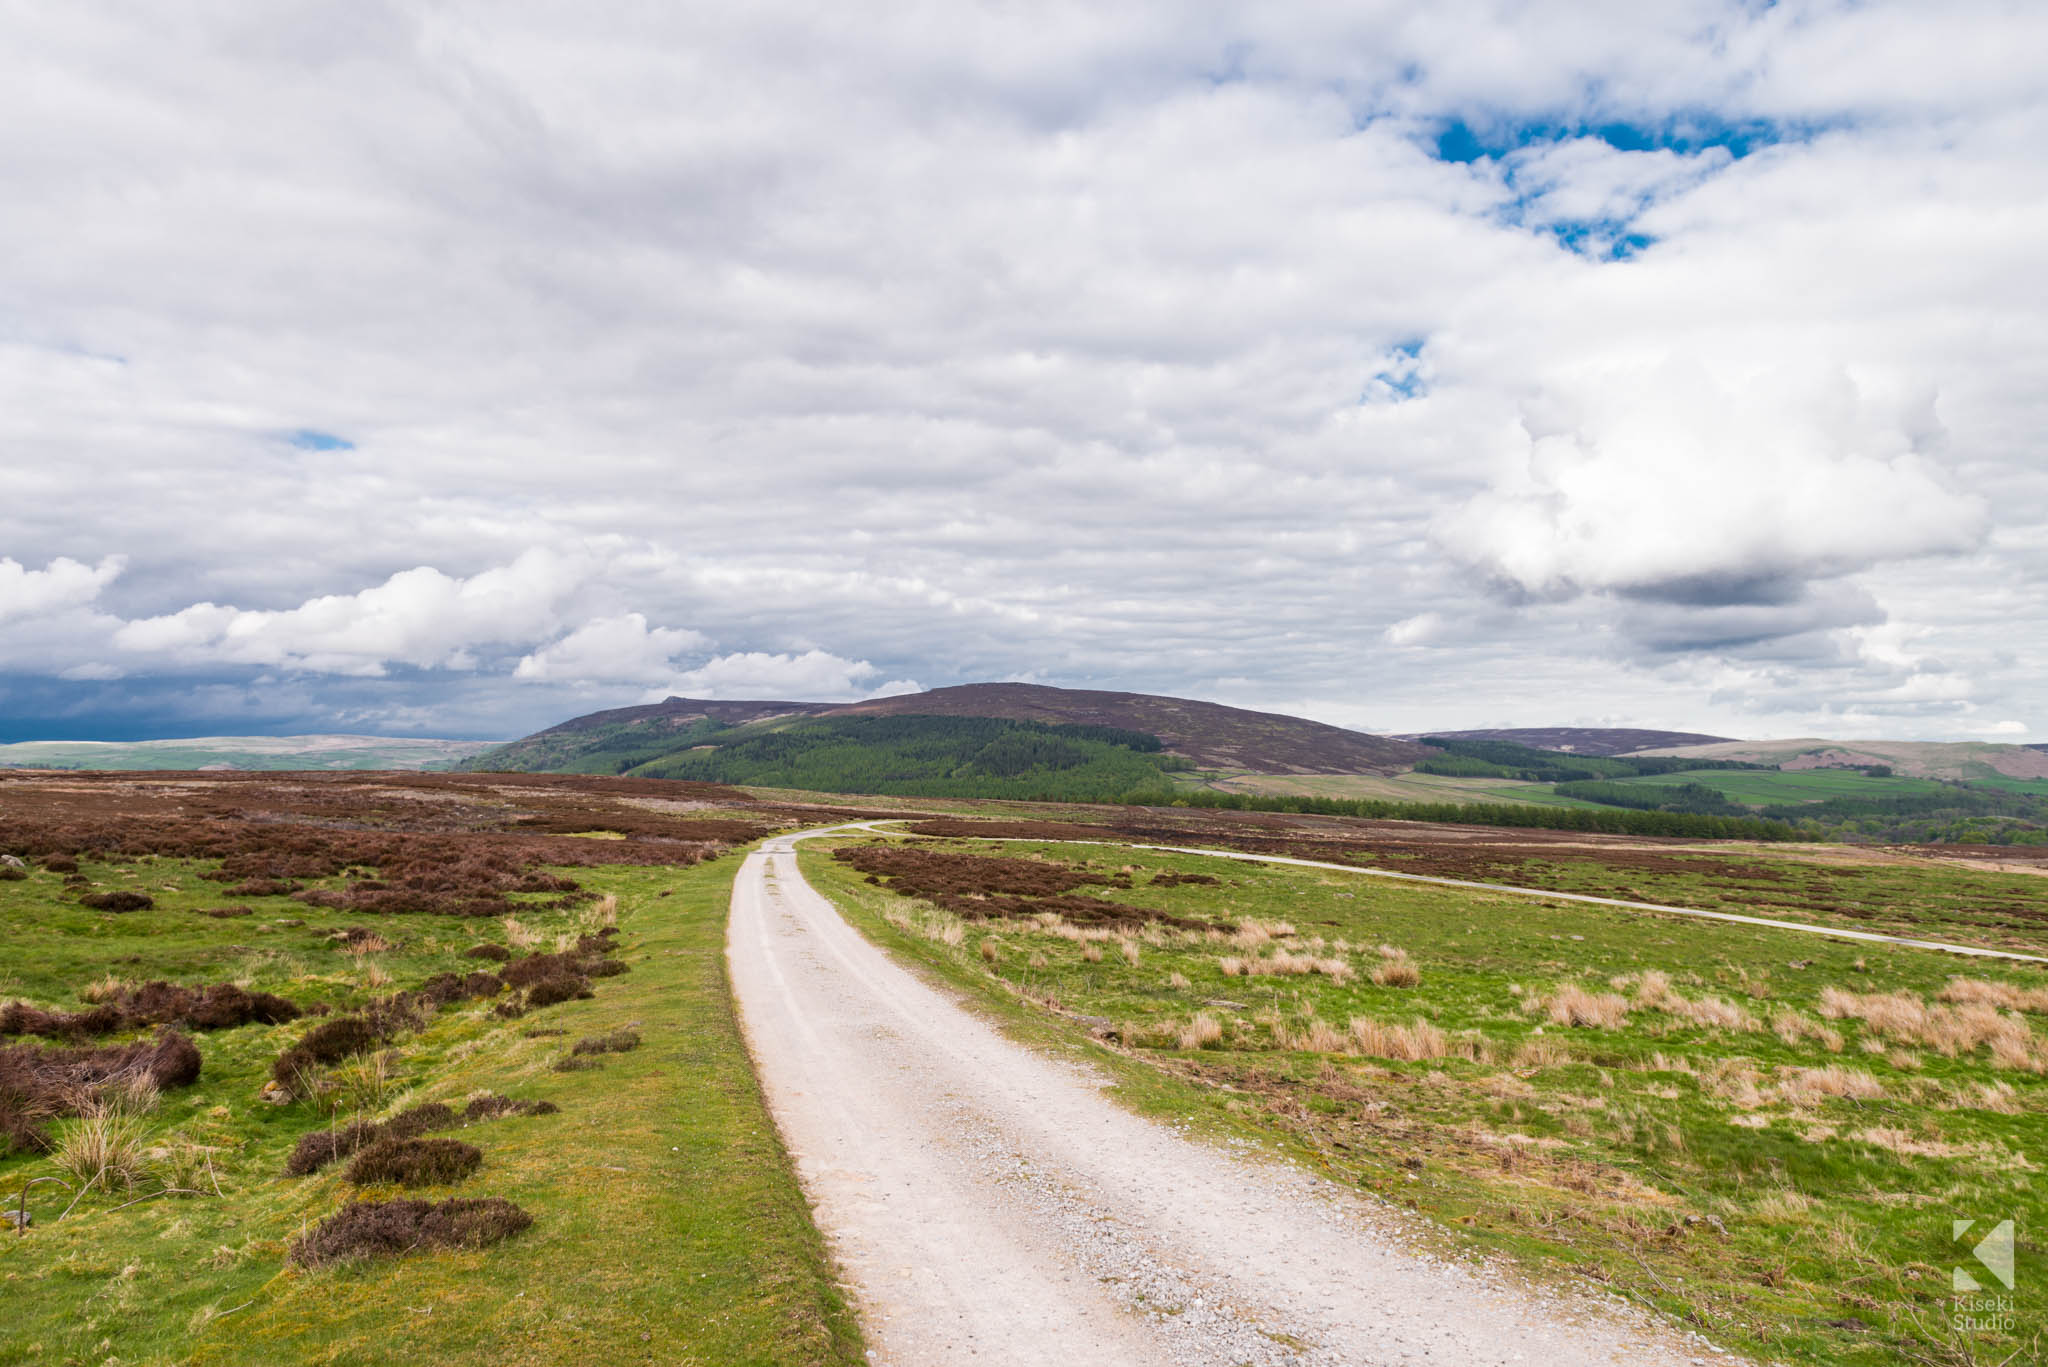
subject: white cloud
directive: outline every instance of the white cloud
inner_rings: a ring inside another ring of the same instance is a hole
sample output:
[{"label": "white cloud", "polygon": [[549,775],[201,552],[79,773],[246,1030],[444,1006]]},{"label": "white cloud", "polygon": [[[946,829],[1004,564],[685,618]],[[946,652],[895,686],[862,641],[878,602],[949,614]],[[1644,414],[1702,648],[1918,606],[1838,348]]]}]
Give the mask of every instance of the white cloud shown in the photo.
[{"label": "white cloud", "polygon": [[380,675],[391,664],[463,670],[476,668],[475,647],[526,643],[551,632],[558,625],[562,603],[590,573],[588,565],[547,550],[532,550],[509,564],[462,579],[425,566],[395,573],[381,584],[350,595],[324,595],[289,610],[247,610],[201,602],[170,614],[128,622],[114,633],[114,644],[127,651],[163,656],[182,663],[260,665],[343,675]]},{"label": "white cloud", "polygon": [[1434,612],[1424,612],[1404,619],[1388,627],[1383,634],[1389,645],[1400,647],[1427,645],[1443,631],[1445,623],[1441,614]]},{"label": "white cloud", "polygon": [[796,655],[747,652],[723,655],[675,676],[668,686],[648,693],[649,702],[671,695],[712,699],[766,699],[800,701],[846,701],[921,691],[922,686],[911,680],[892,680],[878,684],[872,683],[882,672],[869,662],[845,659],[814,648]]},{"label": "white cloud", "polygon": [[675,674],[675,656],[704,647],[709,641],[699,633],[687,629],[649,628],[643,615],[634,611],[621,616],[592,620],[566,636],[520,659],[512,676],[528,682],[653,682]]},{"label": "white cloud", "polygon": [[64,556],[52,560],[41,570],[30,570],[11,558],[0,558],[0,621],[59,613],[93,603],[105,587],[121,575],[127,561],[124,556],[110,554],[91,566]]},{"label": "white cloud", "polygon": [[1956,489],[1928,454],[1927,406],[1874,401],[1840,370],[1796,377],[1753,368],[1724,377],[1700,363],[1672,360],[1653,367],[1614,367],[1569,377],[1524,419],[1529,441],[1519,469],[1442,520],[1440,534],[1454,552],[1521,591],[1544,597],[1610,591],[1661,601],[1715,606],[1780,603],[1810,580],[1838,577],[1890,559],[1972,550],[1989,530],[1984,500]]},{"label": "white cloud", "polygon": [[[126,552],[131,572],[7,620],[0,647],[10,678],[71,675],[51,715],[191,695],[193,673],[288,675],[264,690],[306,714],[489,720],[664,681],[712,648],[660,635],[685,622],[733,659],[804,660],[818,641],[874,674],[762,672],[759,687],[853,695],[877,679],[1011,677],[1186,692],[1228,678],[1237,702],[1319,699],[1413,727],[1573,714],[1724,730],[1768,707],[1817,727],[1913,674],[1968,678],[1981,717],[2038,715],[2048,668],[2047,424],[2048,140],[2047,13],[2001,3],[1529,5],[958,5],[856,13],[774,0],[705,14],[652,7],[602,25],[577,8],[504,0],[479,24],[459,8],[218,1],[197,17],[144,7],[43,7],[0,15],[0,282],[0,448],[11,455],[0,542],[24,566]],[[1456,165],[1431,154],[1452,119],[1507,147],[1516,129],[1551,129],[1519,150]],[[539,545],[566,562],[517,584],[482,576]],[[1624,263],[1600,255],[1622,228],[1655,240]],[[1588,133],[1615,123],[1660,146],[1626,151]],[[1953,698],[1901,701],[1946,727]],[[1870,653],[1893,630],[1915,664]]]}]

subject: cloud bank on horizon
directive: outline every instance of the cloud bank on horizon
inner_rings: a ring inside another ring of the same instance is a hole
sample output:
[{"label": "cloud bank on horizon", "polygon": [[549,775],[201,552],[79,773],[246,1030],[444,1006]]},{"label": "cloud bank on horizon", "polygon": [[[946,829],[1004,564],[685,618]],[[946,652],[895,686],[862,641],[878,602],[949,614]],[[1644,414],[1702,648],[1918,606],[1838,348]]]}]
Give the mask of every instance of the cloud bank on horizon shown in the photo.
[{"label": "cloud bank on horizon", "polygon": [[1189,694],[1371,728],[1633,723],[1740,734],[2048,738],[2048,160],[2048,11],[1987,2],[1570,4],[907,5],[876,12],[773,2],[733,8],[218,0],[196,9],[40,7],[0,17],[0,389],[0,739],[301,730],[497,736],[664,694],[844,699],[991,678]]}]

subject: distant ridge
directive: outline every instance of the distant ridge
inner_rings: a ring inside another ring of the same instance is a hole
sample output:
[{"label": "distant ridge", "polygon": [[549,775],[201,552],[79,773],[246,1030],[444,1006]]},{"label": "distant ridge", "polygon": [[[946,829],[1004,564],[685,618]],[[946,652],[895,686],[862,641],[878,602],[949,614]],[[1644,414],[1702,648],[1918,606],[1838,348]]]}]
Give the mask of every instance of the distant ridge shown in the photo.
[{"label": "distant ridge", "polygon": [[1018,683],[995,683],[958,686],[860,702],[836,709],[839,714],[981,716],[1018,720],[1110,726],[1153,733],[1172,751],[1205,768],[1234,768],[1266,773],[1345,774],[1398,772],[1430,754],[1427,748],[1404,740],[1354,731],[1283,714],[1258,712],[1209,702],[1140,693],[1070,689]]},{"label": "distant ridge", "polygon": [[80,741],[30,741],[0,745],[0,768],[38,768],[82,770],[260,770],[269,771],[446,769],[492,746],[494,741],[405,738],[334,734],[288,736],[224,736],[124,742]]},{"label": "distant ridge", "polygon": [[1423,735],[1459,740],[1503,741],[1537,749],[1598,756],[1624,755],[1643,750],[1733,742],[1731,738],[1695,733],[1629,728],[1540,727],[1423,732],[1407,738],[1418,739]]},{"label": "distant ridge", "polygon": [[959,686],[844,704],[756,700],[723,701],[671,698],[657,704],[608,710],[574,718],[477,757],[469,767],[532,770],[574,767],[592,771],[608,757],[642,764],[664,753],[705,744],[708,729],[826,717],[897,716],[981,717],[1015,721],[1105,726],[1149,733],[1197,767],[1298,774],[1387,774],[1403,771],[1432,751],[1410,741],[1353,731],[1300,718],[1195,700],[1128,692],[1079,690],[1020,683],[990,683]]},{"label": "distant ridge", "polygon": [[528,737],[571,735],[619,725],[683,728],[707,718],[725,725],[740,725],[773,717],[808,715],[835,710],[840,704],[781,701],[749,701],[692,699],[671,696],[660,703],[605,710],[576,717]]}]

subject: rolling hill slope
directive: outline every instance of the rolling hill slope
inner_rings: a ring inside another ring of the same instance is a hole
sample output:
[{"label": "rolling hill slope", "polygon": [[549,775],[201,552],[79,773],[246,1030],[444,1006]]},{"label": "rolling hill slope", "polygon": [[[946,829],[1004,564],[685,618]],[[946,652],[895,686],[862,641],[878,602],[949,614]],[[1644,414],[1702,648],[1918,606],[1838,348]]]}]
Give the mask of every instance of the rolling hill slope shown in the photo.
[{"label": "rolling hill slope", "polygon": [[1444,731],[1421,733],[1452,740],[1499,741],[1525,746],[1533,749],[1596,756],[1613,756],[1666,747],[1684,747],[1741,743],[1707,734],[1631,728],[1540,727]]},{"label": "rolling hill slope", "polygon": [[984,718],[1033,725],[1113,728],[1157,737],[1166,752],[1196,767],[1239,769],[1265,773],[1346,774],[1399,772],[1431,751],[1411,742],[1352,731],[1304,719],[1164,696],[1005,683],[961,686],[849,704],[671,699],[654,705],[605,711],[582,716],[478,756],[468,768],[621,773],[685,752],[737,743],[813,720],[901,717]]},{"label": "rolling hill slope", "polygon": [[1774,765],[1791,771],[1885,765],[1904,777],[1984,782],[2048,779],[2048,754],[2036,747],[1982,742],[1834,741],[1812,737],[1769,741],[1745,741],[1660,747],[1649,754],[1702,759],[1733,759]]}]

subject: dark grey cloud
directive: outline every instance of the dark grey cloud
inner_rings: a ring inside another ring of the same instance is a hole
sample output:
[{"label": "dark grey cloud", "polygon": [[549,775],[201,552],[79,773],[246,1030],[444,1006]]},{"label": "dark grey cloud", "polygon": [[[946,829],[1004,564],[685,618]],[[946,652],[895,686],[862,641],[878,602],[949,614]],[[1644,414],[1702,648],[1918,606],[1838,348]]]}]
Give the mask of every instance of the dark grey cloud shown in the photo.
[{"label": "dark grey cloud", "polygon": [[[1537,17],[1516,4],[826,8],[598,11],[557,3],[219,3],[194,12],[92,7],[0,18],[0,386],[0,654],[12,726],[87,735],[140,725],[492,734],[670,689],[841,695],[994,676],[1190,692],[1384,727],[1597,720],[1699,727],[2043,727],[2038,591],[2048,556],[2041,369],[2048,352],[2042,19],[1992,4],[1574,6]],[[1496,140],[1466,161],[1439,155],[1453,123]]]}]

